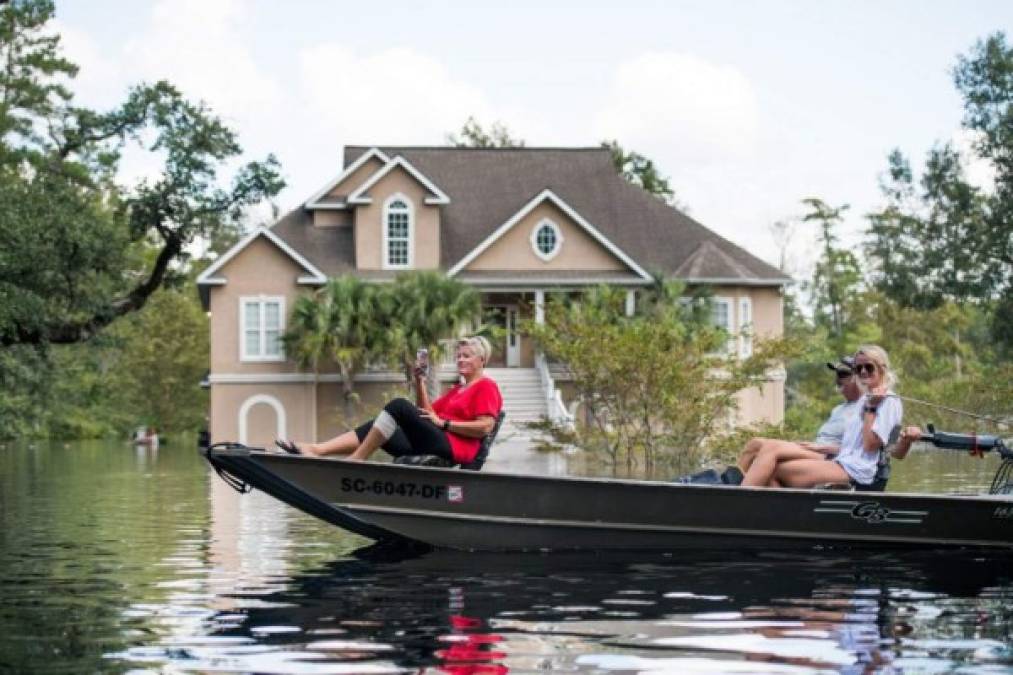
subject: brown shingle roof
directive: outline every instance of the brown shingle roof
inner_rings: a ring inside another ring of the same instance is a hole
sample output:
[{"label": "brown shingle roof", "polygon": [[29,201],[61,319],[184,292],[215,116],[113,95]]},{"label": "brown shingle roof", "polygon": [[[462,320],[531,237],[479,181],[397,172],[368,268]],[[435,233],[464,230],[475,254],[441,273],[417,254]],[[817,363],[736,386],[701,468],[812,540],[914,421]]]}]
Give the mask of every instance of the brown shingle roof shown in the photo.
[{"label": "brown shingle roof", "polygon": [[[712,280],[776,285],[788,281],[783,273],[618,176],[613,167],[609,150],[601,148],[523,148],[379,147],[391,159],[401,155],[450,197],[450,203],[441,207],[441,258],[444,268],[452,267],[544,189],[550,189],[648,272],[701,281]],[[313,228],[308,215],[300,207],[280,220],[273,230],[329,276],[354,270],[354,256],[351,227]],[[343,160],[346,167],[372,146],[348,146]]]}]

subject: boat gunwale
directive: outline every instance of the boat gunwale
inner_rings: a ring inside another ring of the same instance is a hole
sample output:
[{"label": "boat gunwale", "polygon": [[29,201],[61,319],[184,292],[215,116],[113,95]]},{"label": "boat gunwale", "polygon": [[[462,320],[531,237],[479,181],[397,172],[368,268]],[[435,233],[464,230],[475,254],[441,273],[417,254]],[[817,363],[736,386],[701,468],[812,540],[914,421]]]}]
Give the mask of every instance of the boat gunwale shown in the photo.
[{"label": "boat gunwale", "polygon": [[459,469],[395,464],[387,462],[349,462],[342,459],[285,454],[258,449],[216,449],[211,452],[259,457],[264,456],[273,460],[292,461],[307,461],[318,463],[360,464],[386,471],[402,470],[427,472],[439,475],[490,476],[512,480],[521,480],[541,482],[566,481],[599,484],[621,485],[633,487],[646,486],[666,488],[686,488],[719,491],[736,490],[761,494],[810,495],[858,495],[868,500],[885,497],[889,498],[973,501],[1000,503],[1013,502],[1013,494],[1003,495],[984,493],[970,494],[948,494],[905,492],[870,492],[809,488],[784,488],[752,486],[699,484],[641,479],[574,476],[551,476],[494,471],[466,472]]}]

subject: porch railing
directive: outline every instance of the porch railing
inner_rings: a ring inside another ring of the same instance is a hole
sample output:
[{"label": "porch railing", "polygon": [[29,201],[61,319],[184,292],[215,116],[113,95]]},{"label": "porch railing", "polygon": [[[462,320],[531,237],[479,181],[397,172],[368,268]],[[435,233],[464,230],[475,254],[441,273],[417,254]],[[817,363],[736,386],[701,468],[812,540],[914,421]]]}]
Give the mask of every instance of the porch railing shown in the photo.
[{"label": "porch railing", "polygon": [[535,357],[535,364],[539,375],[546,404],[548,418],[554,424],[570,430],[574,429],[575,417],[567,409],[562,399],[561,391],[556,387],[555,382],[550,372],[546,357],[542,352],[538,352]]}]

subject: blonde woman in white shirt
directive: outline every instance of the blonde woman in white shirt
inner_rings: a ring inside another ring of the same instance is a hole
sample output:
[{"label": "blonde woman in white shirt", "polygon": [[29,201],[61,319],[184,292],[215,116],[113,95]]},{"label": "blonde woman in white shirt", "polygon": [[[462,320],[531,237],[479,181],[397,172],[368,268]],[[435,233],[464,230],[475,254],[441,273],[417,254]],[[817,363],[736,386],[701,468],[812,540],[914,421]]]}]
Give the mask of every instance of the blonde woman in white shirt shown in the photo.
[{"label": "blonde woman in white shirt", "polygon": [[742,482],[742,486],[809,487],[824,483],[854,482],[866,486],[874,481],[880,455],[887,443],[894,427],[900,424],[903,414],[901,401],[892,390],[897,378],[892,371],[886,351],[876,345],[867,345],[860,348],[855,355],[853,368],[863,394],[859,402],[859,415],[852,417],[845,429],[839,452],[832,461],[814,458],[806,451],[796,451],[786,445],[778,445],[760,453],[750,467]]}]

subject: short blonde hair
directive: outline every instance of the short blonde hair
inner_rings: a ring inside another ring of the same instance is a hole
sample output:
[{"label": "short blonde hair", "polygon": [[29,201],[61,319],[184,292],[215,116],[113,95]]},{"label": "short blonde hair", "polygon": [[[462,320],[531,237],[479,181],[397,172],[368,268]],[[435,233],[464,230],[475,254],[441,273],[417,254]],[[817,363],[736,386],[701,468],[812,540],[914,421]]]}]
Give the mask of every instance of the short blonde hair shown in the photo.
[{"label": "short blonde hair", "polygon": [[881,347],[877,345],[861,345],[855,353],[856,358],[859,354],[863,354],[879,367],[883,373],[884,380],[888,388],[892,389],[898,384],[899,379],[891,367],[889,357],[886,351]]},{"label": "short blonde hair", "polygon": [[457,348],[468,347],[471,349],[481,358],[483,365],[487,363],[491,355],[492,351],[491,345],[485,337],[479,336],[469,336],[458,339]]}]

